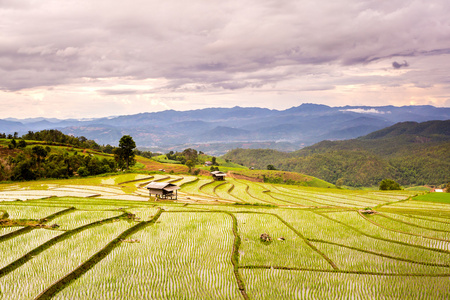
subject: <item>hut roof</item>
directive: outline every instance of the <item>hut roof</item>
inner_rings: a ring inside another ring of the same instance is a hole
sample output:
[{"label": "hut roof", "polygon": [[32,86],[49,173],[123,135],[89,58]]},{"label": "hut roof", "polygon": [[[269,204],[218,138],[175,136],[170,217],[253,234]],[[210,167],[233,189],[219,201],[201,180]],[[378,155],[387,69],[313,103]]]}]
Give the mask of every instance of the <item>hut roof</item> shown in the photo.
[{"label": "hut roof", "polygon": [[215,171],[211,172],[212,175],[219,176],[226,176],[226,173],[225,173],[221,171]]},{"label": "hut roof", "polygon": [[153,189],[169,191],[173,191],[179,189],[180,189],[180,187],[171,183],[167,182],[150,182],[145,188],[149,189]]}]

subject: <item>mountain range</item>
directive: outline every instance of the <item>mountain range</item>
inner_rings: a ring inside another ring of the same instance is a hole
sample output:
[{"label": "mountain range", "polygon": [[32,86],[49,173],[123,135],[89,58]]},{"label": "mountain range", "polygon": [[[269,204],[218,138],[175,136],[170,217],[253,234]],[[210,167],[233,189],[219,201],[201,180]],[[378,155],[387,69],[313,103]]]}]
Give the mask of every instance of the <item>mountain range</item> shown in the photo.
[{"label": "mountain range", "polygon": [[269,148],[287,151],[297,150],[323,140],[340,140],[356,138],[387,127],[399,122],[409,121],[422,122],[432,120],[450,120],[450,108],[441,108],[430,106],[405,106],[401,107],[389,106],[351,106],[333,107],[316,104],[304,104],[286,110],[273,110],[265,108],[251,107],[213,108],[185,111],[170,110],[159,112],[80,120],[47,118],[17,119],[11,118],[0,120],[0,132],[11,133],[16,132],[20,134],[46,129],[57,129],[66,134],[85,137],[101,144],[117,145],[122,135],[130,134],[140,149],[180,150],[190,147],[219,156],[230,149],[239,147],[248,148]]}]

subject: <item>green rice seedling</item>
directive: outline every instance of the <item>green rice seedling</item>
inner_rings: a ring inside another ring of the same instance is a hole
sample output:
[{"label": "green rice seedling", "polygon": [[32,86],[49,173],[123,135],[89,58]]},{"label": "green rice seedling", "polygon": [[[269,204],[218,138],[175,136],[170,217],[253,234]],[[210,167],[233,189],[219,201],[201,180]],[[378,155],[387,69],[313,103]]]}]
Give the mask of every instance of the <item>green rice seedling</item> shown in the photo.
[{"label": "green rice seedling", "polygon": [[21,229],[25,227],[19,226],[15,226],[13,227],[0,227],[0,237],[4,235],[15,231]]},{"label": "green rice seedling", "polygon": [[446,228],[450,223],[450,218],[446,218],[442,216],[434,216],[419,214],[418,216],[416,211],[415,214],[411,214],[407,212],[405,214],[403,211],[403,215],[411,218],[415,220],[423,220],[428,222],[424,224],[426,225],[424,226],[434,226],[430,224],[434,224],[436,227],[437,225],[438,224],[443,226]]},{"label": "green rice seedling", "polygon": [[42,229],[36,229],[7,240],[0,243],[0,269],[6,266],[38,246],[51,239],[61,234],[63,232],[50,230]]},{"label": "green rice seedling", "polygon": [[59,225],[58,229],[63,230],[71,230],[76,228],[82,226],[98,221],[109,218],[121,215],[124,212],[120,211],[76,211],[66,214],[56,218],[51,222]]},{"label": "green rice seedling", "polygon": [[117,185],[124,182],[142,179],[150,177],[148,176],[150,175],[140,174],[122,174],[120,175],[103,178],[101,181],[101,184],[112,185]]},{"label": "green rice seedling", "polygon": [[207,194],[209,196],[213,197],[217,197],[217,196],[214,192],[215,187],[219,185],[219,184],[223,184],[223,182],[217,181],[210,181],[205,184],[199,187],[201,193]]},{"label": "green rice seedling", "polygon": [[448,242],[436,240],[428,239],[421,237],[410,235],[392,231],[386,229],[369,222],[360,216],[359,216],[358,212],[342,212],[338,213],[328,214],[331,218],[353,227],[363,232],[371,235],[377,237],[394,241],[425,247],[432,249],[437,249],[441,250],[446,251],[450,254],[450,245]]},{"label": "green rice seedling", "polygon": [[390,208],[402,208],[417,209],[421,209],[434,210],[438,211],[440,210],[445,212],[450,213],[450,206],[449,204],[439,203],[433,203],[420,201],[412,200],[396,203],[389,205]]},{"label": "green rice seedling", "polygon": [[149,196],[131,195],[104,195],[106,196],[102,196],[96,197],[100,199],[115,200],[136,201],[147,201],[149,200]]},{"label": "green rice seedling", "polygon": [[436,239],[442,239],[447,240],[450,244],[450,227],[440,230],[441,229],[426,228],[426,227],[399,219],[398,217],[394,218],[385,217],[377,214],[370,217],[370,220],[380,225],[387,229],[408,233]]},{"label": "green rice seedling", "polygon": [[[248,213],[235,213],[238,223],[238,231],[242,241],[240,249],[240,265],[248,265],[252,266],[256,265],[290,267],[316,267],[322,269],[332,269],[329,263],[316,251],[312,248],[299,236],[273,215]],[[272,242],[265,242],[261,241],[260,236],[265,233],[272,237]]]},{"label": "green rice seedling", "polygon": [[276,198],[271,196],[270,193],[271,192],[270,185],[265,185],[258,183],[250,182],[246,182],[249,187],[248,192],[249,194],[255,198],[256,198],[265,203],[273,205],[279,205],[283,206],[290,205],[292,204],[284,201],[280,201],[280,200]]},{"label": "green rice seedling", "polygon": [[44,218],[47,216],[63,210],[67,208],[46,206],[37,206],[19,205],[21,206],[15,205],[1,206],[0,205],[0,209],[6,211],[9,215],[9,219],[33,219],[35,220]]},{"label": "green rice seedling", "polygon": [[215,195],[222,199],[237,202],[243,202],[243,201],[233,196],[228,192],[231,187],[233,187],[232,183],[229,183],[228,181],[221,185],[216,186],[215,190],[214,191]]},{"label": "green rice seedling", "polygon": [[448,287],[450,283],[450,277],[426,277],[420,276],[414,277],[353,274],[313,271],[304,271],[269,269],[241,269],[240,271],[246,283],[246,291],[252,299],[448,299],[449,294]]},{"label": "green rice seedling", "polygon": [[447,267],[436,266],[423,264],[385,257],[337,245],[325,243],[312,242],[316,247],[324,253],[338,266],[339,270],[369,272],[392,274],[448,274],[450,277],[450,261]]},{"label": "green rice seedling", "polygon": [[156,207],[152,207],[148,206],[150,207],[139,207],[129,208],[125,210],[128,212],[134,214],[139,221],[148,221],[152,219],[154,215],[158,212],[159,209]]},{"label": "green rice seedling", "polygon": [[297,202],[302,205],[313,206],[353,206],[341,201],[338,202],[329,197],[326,199],[323,197],[318,197],[316,193],[310,192],[304,192],[295,188],[288,187],[284,186],[274,186],[274,193],[278,199],[281,196],[292,198],[289,200],[295,203]]},{"label": "green rice seedling", "polygon": [[252,195],[248,193],[249,186],[246,181],[239,180],[239,181],[232,178],[228,178],[227,181],[228,181],[234,185],[234,188],[229,192],[231,196],[232,196],[239,199],[244,202],[248,203],[265,204],[269,204],[266,202],[262,201],[262,200],[252,196]]},{"label": "green rice seedling", "polygon": [[194,176],[183,175],[183,179],[179,181],[176,182],[176,185],[181,186],[194,181],[197,180],[198,177]]},{"label": "green rice seedling", "polygon": [[114,299],[172,299],[176,298],[195,299],[237,299],[241,298],[235,279],[231,262],[231,251],[233,242],[232,225],[231,219],[228,215],[220,213],[163,213],[157,223],[144,229],[129,238],[140,241],[135,243],[124,243],[119,247],[113,250],[108,256],[54,297],[56,299],[84,299],[88,297],[95,299],[105,298]]},{"label": "green rice seedling", "polygon": [[302,190],[294,189],[289,191],[294,195],[298,195],[317,202],[321,202],[326,205],[330,205],[349,207],[364,207],[372,205],[374,203],[364,200],[346,197],[342,196],[343,197],[337,197],[334,195],[329,193],[317,192],[313,190],[306,190],[308,191]]},{"label": "green rice seedling", "polygon": [[199,188],[203,185],[207,184],[207,183],[211,182],[211,179],[209,178],[201,178],[197,181],[194,181],[183,185],[181,189],[182,192],[192,195],[206,195],[199,191]]},{"label": "green rice seedling", "polygon": [[320,215],[307,211],[287,209],[278,210],[277,214],[280,216],[300,232],[307,238],[312,241],[317,240],[340,244],[371,252],[412,261],[434,264],[450,264],[450,255],[444,252],[434,251],[430,249],[414,247],[405,242],[401,243],[392,243],[389,239],[385,240],[369,231],[368,236],[363,234],[366,231],[356,231],[360,229],[354,230],[342,224],[325,217],[329,215],[336,215],[341,213],[326,214]]},{"label": "green rice seedling", "polygon": [[101,249],[111,240],[130,227],[129,223],[125,221],[119,221],[91,228],[80,232],[54,245],[42,252],[31,260],[5,276],[0,278],[0,289],[2,292],[2,299],[31,299],[35,297],[40,293],[48,286],[78,266],[95,253]]},{"label": "green rice seedling", "polygon": [[100,186],[80,185],[64,185],[63,187],[67,189],[81,190],[90,191],[88,192],[104,195],[113,195],[122,194],[124,193],[120,187],[110,186]]}]

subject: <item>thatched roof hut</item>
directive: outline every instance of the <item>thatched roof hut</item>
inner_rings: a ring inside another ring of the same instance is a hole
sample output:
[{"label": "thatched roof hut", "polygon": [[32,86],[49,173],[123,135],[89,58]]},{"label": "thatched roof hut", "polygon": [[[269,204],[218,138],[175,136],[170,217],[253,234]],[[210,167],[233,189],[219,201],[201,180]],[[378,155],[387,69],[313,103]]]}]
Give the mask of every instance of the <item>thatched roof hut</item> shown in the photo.
[{"label": "thatched roof hut", "polygon": [[217,181],[224,181],[225,179],[226,173],[219,171],[214,171],[212,172],[211,173],[211,174],[214,180]]},{"label": "thatched roof hut", "polygon": [[181,188],[180,187],[176,185],[169,182],[151,182],[146,186],[145,186],[149,191],[150,197],[153,193],[157,198],[168,199],[173,199],[174,193],[173,193],[175,190],[175,201],[177,198],[177,190]]}]

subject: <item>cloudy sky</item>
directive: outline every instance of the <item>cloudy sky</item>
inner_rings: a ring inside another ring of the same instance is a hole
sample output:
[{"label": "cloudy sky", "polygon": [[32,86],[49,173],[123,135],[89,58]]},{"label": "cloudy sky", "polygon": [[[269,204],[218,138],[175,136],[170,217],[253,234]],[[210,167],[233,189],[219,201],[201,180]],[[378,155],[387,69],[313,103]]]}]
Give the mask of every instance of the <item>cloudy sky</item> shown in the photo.
[{"label": "cloudy sky", "polygon": [[254,106],[284,109],[304,103],[320,103],[332,106],[349,105],[421,105],[450,106],[450,5],[448,0],[296,0],[192,0],[188,1],[172,0],[75,0],[0,0],[0,118],[15,117],[96,117],[159,111],[168,109],[183,110],[211,107]]}]

